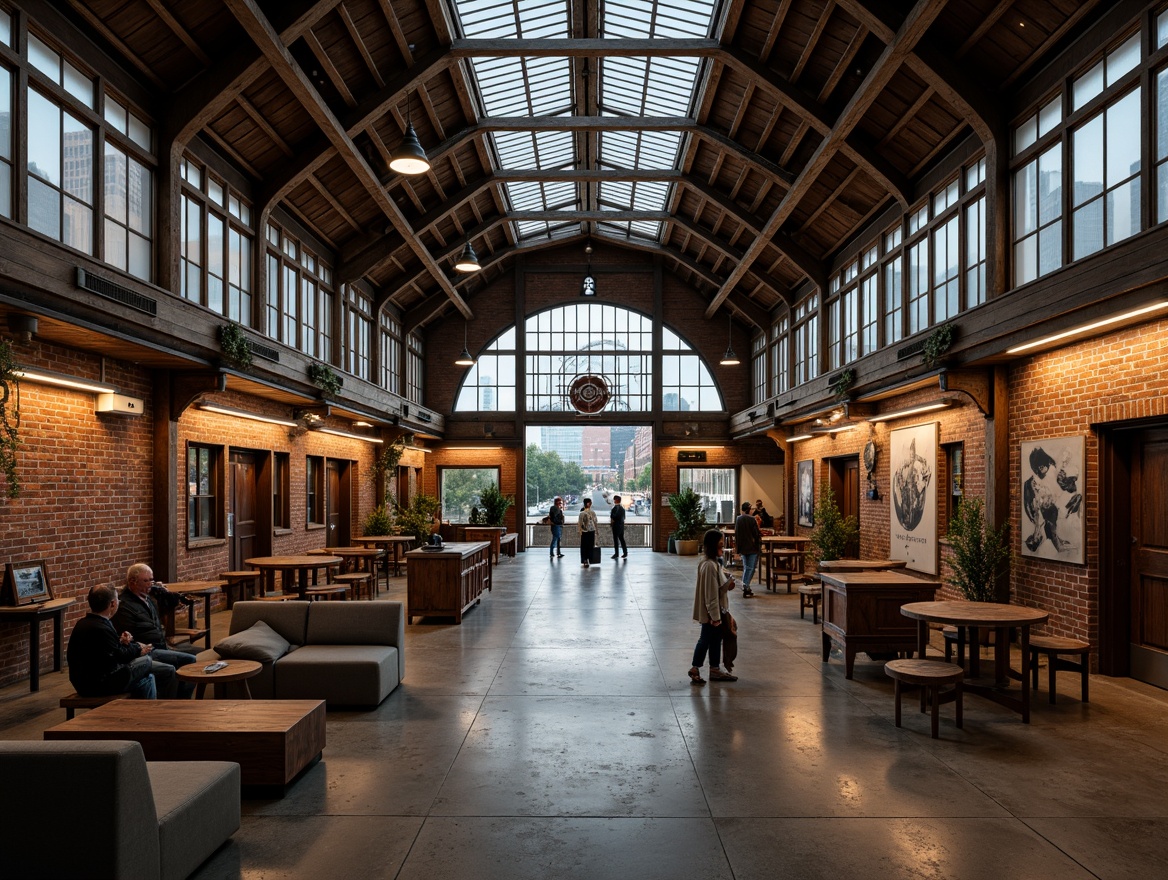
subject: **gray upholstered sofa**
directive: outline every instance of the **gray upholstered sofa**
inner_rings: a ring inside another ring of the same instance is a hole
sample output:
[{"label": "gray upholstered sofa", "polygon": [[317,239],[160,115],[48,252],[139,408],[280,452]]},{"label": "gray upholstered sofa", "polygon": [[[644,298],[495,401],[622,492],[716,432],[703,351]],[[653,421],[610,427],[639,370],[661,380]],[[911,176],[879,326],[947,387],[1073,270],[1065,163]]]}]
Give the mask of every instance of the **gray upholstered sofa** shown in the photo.
[{"label": "gray upholstered sofa", "polygon": [[212,761],[184,762],[147,762],[137,741],[0,741],[0,876],[28,878],[107,878],[181,880],[195,871],[240,825],[240,767],[235,763]]},{"label": "gray upholstered sofa", "polygon": [[233,606],[229,637],[198,656],[203,664],[222,656],[261,661],[264,669],[247,683],[254,699],[323,699],[330,705],[377,706],[404,678],[404,610],[401,603],[386,601],[362,602],[242,601]]}]

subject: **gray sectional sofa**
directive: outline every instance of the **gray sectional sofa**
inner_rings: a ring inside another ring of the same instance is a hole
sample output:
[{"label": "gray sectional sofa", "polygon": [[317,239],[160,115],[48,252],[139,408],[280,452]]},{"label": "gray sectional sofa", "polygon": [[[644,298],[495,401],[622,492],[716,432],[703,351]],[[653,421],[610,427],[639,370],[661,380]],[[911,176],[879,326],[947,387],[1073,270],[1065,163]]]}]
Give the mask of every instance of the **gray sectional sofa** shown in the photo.
[{"label": "gray sectional sofa", "polygon": [[41,878],[115,878],[119,880],[183,880],[240,827],[240,765],[215,761],[147,762],[137,741],[0,741],[0,877]]},{"label": "gray sectional sofa", "polygon": [[202,665],[222,657],[257,660],[264,664],[261,673],[247,681],[253,699],[324,699],[328,705],[376,707],[400,682],[405,675],[404,644],[404,609],[401,602],[289,602],[242,601],[233,606],[229,636],[198,656]]}]

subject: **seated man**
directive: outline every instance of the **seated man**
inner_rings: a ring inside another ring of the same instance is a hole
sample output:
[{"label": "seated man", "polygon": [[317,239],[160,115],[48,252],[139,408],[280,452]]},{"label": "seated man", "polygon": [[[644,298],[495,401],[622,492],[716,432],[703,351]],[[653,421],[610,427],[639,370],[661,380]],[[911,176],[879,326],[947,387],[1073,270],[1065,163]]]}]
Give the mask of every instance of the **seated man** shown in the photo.
[{"label": "seated man", "polygon": [[[129,631],[136,641],[152,646],[152,659],[156,665],[163,664],[176,668],[195,662],[196,654],[171,649],[167,646],[165,631],[160,615],[151,596],[152,588],[159,589],[165,597],[172,595],[160,585],[155,586],[152,569],[144,563],[131,565],[127,572],[125,588],[120,592],[120,606],[113,618],[113,624],[117,629]],[[194,691],[194,684],[178,680],[172,670],[167,682],[159,681],[159,694],[163,699],[179,698],[186,699],[191,697]]]},{"label": "seated man", "polygon": [[[91,612],[76,624],[70,637],[67,650],[70,681],[81,697],[103,696],[125,693],[136,699],[156,699],[156,681],[152,672],[151,647],[133,640],[129,632],[118,633],[111,621],[119,605],[117,592],[110,586],[96,586],[90,589],[87,599]],[[172,676],[174,667],[166,667]]]}]

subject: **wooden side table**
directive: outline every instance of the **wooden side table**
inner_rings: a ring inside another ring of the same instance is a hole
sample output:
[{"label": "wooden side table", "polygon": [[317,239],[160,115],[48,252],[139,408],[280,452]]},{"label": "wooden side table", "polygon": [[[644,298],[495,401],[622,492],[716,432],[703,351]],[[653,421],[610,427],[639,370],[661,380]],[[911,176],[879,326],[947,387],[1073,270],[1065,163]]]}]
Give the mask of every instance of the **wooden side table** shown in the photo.
[{"label": "wooden side table", "polygon": [[39,688],[40,629],[41,620],[52,617],[53,622],[54,646],[54,662],[53,671],[59,671],[62,667],[63,651],[62,631],[64,610],[76,602],[76,598],[65,597],[53,599],[42,603],[13,607],[0,607],[0,621],[27,621],[29,626],[29,666],[30,692],[37,692]]},{"label": "wooden side table", "polygon": [[200,700],[204,698],[206,688],[209,683],[222,684],[232,682],[240,682],[245,699],[252,699],[247,679],[259,674],[263,665],[257,661],[236,659],[221,661],[227,663],[226,667],[211,673],[204,672],[205,664],[193,663],[176,669],[179,679],[196,684],[195,698]]}]

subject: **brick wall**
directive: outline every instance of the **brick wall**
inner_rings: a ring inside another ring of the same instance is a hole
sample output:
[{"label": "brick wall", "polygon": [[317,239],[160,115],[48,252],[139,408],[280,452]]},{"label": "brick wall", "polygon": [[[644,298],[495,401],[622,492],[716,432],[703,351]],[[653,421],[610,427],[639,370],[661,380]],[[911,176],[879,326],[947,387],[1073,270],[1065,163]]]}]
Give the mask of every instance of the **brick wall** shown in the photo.
[{"label": "brick wall", "polygon": [[[523,493],[517,483],[517,462],[522,450],[510,447],[502,447],[486,449],[461,449],[460,448],[436,448],[432,454],[425,455],[424,481],[428,488],[427,493],[438,497],[440,492],[439,473],[443,467],[499,468],[500,478],[500,492],[512,497],[514,502],[505,515],[504,522],[509,532],[519,531],[520,509],[523,502]],[[448,518],[443,510],[443,519]]]}]

